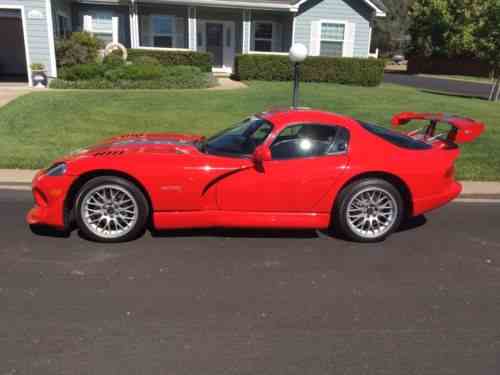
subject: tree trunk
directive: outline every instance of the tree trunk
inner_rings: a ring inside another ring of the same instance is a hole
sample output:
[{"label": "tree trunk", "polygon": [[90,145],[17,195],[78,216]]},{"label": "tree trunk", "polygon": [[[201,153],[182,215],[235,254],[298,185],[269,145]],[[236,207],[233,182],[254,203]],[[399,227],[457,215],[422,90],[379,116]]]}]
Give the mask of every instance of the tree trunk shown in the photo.
[{"label": "tree trunk", "polygon": [[494,100],[495,101],[499,101],[500,97],[500,77],[499,77],[496,82],[496,94]]}]

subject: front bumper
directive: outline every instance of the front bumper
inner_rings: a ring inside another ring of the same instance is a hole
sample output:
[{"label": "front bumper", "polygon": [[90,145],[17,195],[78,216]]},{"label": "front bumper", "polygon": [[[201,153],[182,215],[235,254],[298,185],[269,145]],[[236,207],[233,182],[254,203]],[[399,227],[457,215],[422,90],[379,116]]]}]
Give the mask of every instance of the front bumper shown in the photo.
[{"label": "front bumper", "polygon": [[33,185],[32,189],[35,202],[35,205],[27,214],[26,220],[29,225],[40,225],[53,227],[59,229],[66,229],[68,224],[65,213],[65,201],[68,193],[76,177],[72,176],[61,176],[53,177],[45,175],[44,172],[39,172],[35,177],[33,181]]},{"label": "front bumper", "polygon": [[460,195],[462,191],[462,185],[456,181],[452,181],[445,191],[439,194],[430,196],[420,199],[414,200],[413,205],[413,215],[418,216],[430,211],[441,207],[452,201]]}]

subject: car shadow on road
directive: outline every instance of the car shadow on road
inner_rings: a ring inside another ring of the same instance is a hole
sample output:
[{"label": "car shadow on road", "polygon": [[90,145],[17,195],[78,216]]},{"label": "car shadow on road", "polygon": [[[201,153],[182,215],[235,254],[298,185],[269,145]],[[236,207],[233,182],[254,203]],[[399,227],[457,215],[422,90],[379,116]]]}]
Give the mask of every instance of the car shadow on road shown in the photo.
[{"label": "car shadow on road", "polygon": [[318,238],[319,236],[316,230],[295,230],[273,229],[252,229],[230,228],[208,228],[206,229],[167,230],[150,230],[153,237],[167,238],[178,237],[222,237],[245,238],[278,238],[301,239]]}]

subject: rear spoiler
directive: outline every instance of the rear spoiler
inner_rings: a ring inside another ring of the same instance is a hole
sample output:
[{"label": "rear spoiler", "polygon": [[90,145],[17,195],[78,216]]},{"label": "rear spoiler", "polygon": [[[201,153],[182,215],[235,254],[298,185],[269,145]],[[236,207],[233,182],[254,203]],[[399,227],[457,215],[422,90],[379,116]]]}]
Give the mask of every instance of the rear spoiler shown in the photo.
[{"label": "rear spoiler", "polygon": [[450,125],[451,129],[447,136],[446,141],[456,144],[462,144],[471,142],[478,138],[485,130],[485,124],[468,118],[440,113],[426,113],[404,112],[394,116],[392,120],[392,124],[395,128],[416,120],[425,121],[429,121],[429,125],[422,129],[412,133],[412,136],[422,132],[425,139],[432,140],[440,136],[436,134],[436,128],[439,123],[444,123]]}]

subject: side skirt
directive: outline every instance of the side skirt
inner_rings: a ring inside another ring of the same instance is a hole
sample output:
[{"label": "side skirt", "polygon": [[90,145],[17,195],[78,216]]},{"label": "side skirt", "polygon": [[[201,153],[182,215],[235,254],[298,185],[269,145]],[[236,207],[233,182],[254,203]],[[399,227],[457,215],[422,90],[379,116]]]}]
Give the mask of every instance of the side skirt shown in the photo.
[{"label": "side skirt", "polygon": [[167,212],[154,212],[153,217],[154,227],[159,230],[174,229],[203,228],[219,227],[236,228],[259,228],[300,229],[325,229],[329,227],[330,223],[330,215],[325,213],[306,213],[266,212],[213,211]]}]

